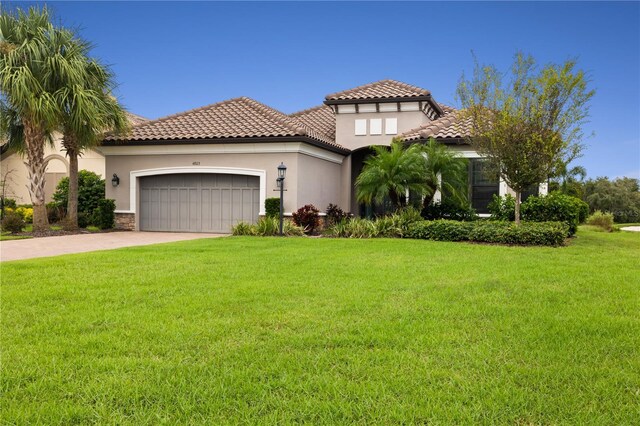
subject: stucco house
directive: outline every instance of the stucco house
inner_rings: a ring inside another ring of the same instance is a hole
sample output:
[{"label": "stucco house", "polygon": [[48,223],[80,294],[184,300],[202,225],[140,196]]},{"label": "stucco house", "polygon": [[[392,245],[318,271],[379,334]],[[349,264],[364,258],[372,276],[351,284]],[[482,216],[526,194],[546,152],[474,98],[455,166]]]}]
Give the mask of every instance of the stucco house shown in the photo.
[{"label": "stucco house", "polygon": [[287,215],[306,204],[313,204],[322,210],[331,202],[359,215],[361,209],[354,196],[354,182],[372,145],[389,145],[395,136],[418,144],[434,138],[470,160],[469,193],[472,204],[480,213],[485,213],[492,194],[506,194],[509,190],[503,182],[487,180],[481,172],[483,159],[464,141],[470,124],[460,120],[454,108],[438,103],[428,90],[393,80],[384,80],[327,95],[321,105],[288,115],[247,97],[235,98],[137,125],[127,137],[108,137],[98,149],[106,159],[105,169],[108,181],[114,176],[118,186],[107,185],[106,196],[116,200],[116,215],[119,226],[132,229],[157,231],[228,232],[235,223],[242,220],[252,222],[264,213],[264,200],[277,195],[277,166],[282,162],[288,167],[285,183],[284,208]]},{"label": "stucco house", "polygon": [[[32,204],[28,188],[29,186],[28,173],[24,163],[25,159],[23,155],[9,149],[6,144],[0,142],[0,181],[5,197],[15,199],[18,204]],[[44,156],[47,163],[45,175],[45,198],[46,202],[52,201],[52,196],[59,181],[64,177],[68,176],[69,168],[69,163],[62,145],[62,135],[56,131],[53,136],[53,143],[45,148]],[[84,151],[78,162],[79,170],[89,170],[105,178],[105,158],[100,152],[94,149]],[[132,126],[148,121],[147,119],[131,113],[126,113]]]}]

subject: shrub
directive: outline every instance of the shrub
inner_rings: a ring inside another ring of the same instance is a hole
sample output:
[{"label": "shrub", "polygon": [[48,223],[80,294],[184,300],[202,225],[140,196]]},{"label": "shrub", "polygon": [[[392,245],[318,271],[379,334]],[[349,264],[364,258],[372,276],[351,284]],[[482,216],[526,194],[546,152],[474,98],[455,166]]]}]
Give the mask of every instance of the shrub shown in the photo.
[{"label": "shrub", "polygon": [[[85,170],[80,170],[78,174],[78,217],[82,211],[90,217],[98,206],[99,200],[105,199],[105,181],[98,175],[92,172]],[[57,205],[64,207],[68,206],[68,197],[69,177],[61,179],[56,188],[53,198]],[[80,225],[80,218],[78,218],[80,227],[86,227],[86,223],[84,226]]]},{"label": "shrub", "polygon": [[394,222],[396,228],[398,228],[400,232],[399,236],[403,236],[409,229],[412,224],[423,221],[421,213],[418,209],[412,207],[408,207],[398,211],[391,216]]},{"label": "shrub", "polygon": [[15,199],[9,198],[4,198],[3,201],[3,207],[6,208],[10,208],[15,210],[17,208],[17,204]]},{"label": "shrub", "polygon": [[397,238],[402,236],[402,231],[398,225],[398,220],[391,216],[386,217],[381,217],[372,222],[373,226],[373,231],[372,236],[375,237],[393,238]]},{"label": "shrub", "polygon": [[406,235],[407,238],[424,239],[443,241],[464,241],[469,239],[469,233],[475,223],[447,220],[436,220],[434,221],[425,221],[413,224]]},{"label": "shrub", "polygon": [[326,210],[326,221],[325,225],[328,227],[336,224],[343,220],[348,219],[352,216],[350,213],[345,212],[338,206],[333,204],[329,204]]},{"label": "shrub", "polygon": [[61,221],[65,217],[66,211],[66,207],[58,205],[56,202],[51,202],[46,204],[47,215],[49,223],[57,223]]},{"label": "shrub", "polygon": [[293,220],[295,224],[303,228],[306,234],[312,234],[319,225],[319,211],[316,207],[311,204],[309,204],[302,207],[292,214]]},{"label": "shrub", "polygon": [[598,210],[588,217],[586,222],[588,225],[597,226],[609,232],[613,231],[614,215],[611,213],[604,213]]},{"label": "shrub", "polygon": [[1,226],[3,231],[13,233],[17,233],[21,232],[25,225],[25,221],[23,219],[21,215],[12,210],[7,210],[1,222]]},{"label": "shrub", "polygon": [[21,216],[25,223],[32,223],[33,221],[33,207],[20,206],[15,209],[15,213],[19,214]]},{"label": "shrub", "polygon": [[354,218],[349,220],[345,219],[333,225],[325,231],[325,235],[333,237],[344,238],[372,238],[378,236],[378,230],[372,220],[361,218]]},{"label": "shrub", "polygon": [[103,199],[98,201],[98,205],[93,213],[91,223],[101,229],[110,229],[114,227],[115,223],[115,200],[111,199]]},{"label": "shrub", "polygon": [[232,235],[237,236],[255,235],[255,227],[247,222],[243,222],[241,221],[232,227]]},{"label": "shrub", "polygon": [[271,198],[266,198],[265,201],[265,212],[267,217],[279,217],[280,209],[280,198],[278,197],[273,197]]},{"label": "shrub", "polygon": [[424,219],[431,220],[444,219],[462,221],[471,221],[476,219],[477,217],[476,211],[470,206],[463,206],[446,197],[445,199],[439,202],[435,202],[422,209],[421,215]]},{"label": "shrub", "polygon": [[561,222],[522,222],[519,226],[511,222],[503,222],[487,221],[476,224],[469,234],[470,241],[492,243],[526,245],[535,245],[558,246],[563,245],[568,232],[568,224]]},{"label": "shrub", "polygon": [[543,222],[539,223],[529,222],[523,222],[519,225],[504,221],[485,221],[465,222],[445,220],[419,222],[413,225],[406,236],[410,238],[446,241],[468,241],[505,244],[557,246],[562,245],[567,234],[567,225],[561,222]]},{"label": "shrub", "polygon": [[503,197],[498,196],[494,194],[491,201],[488,206],[489,211],[491,215],[492,219],[502,221],[515,221],[515,197],[509,194]]},{"label": "shrub", "polygon": [[[261,217],[255,225],[252,225],[245,222],[240,222],[232,227],[232,235],[239,236],[275,236],[279,235],[279,219],[274,217]],[[300,236],[304,235],[304,230],[301,228],[295,225],[290,221],[287,220],[283,222],[283,234],[286,236]]]},{"label": "shrub", "polygon": [[523,220],[533,222],[541,222],[556,221],[568,223],[568,236],[574,235],[581,220],[586,219],[585,212],[588,212],[588,205],[585,210],[585,203],[577,198],[555,192],[545,196],[533,197],[529,197],[522,205],[522,216]]},{"label": "shrub", "polygon": [[619,223],[640,222],[640,180],[627,177],[623,177],[611,180],[605,177],[600,177],[596,179],[590,179],[584,183],[584,199],[589,205],[591,212],[600,211],[613,213],[615,222]]},{"label": "shrub", "polygon": [[[81,228],[85,228],[91,225],[91,222],[92,216],[86,212],[82,211],[78,211],[78,227]],[[64,220],[63,218],[62,223]]]}]

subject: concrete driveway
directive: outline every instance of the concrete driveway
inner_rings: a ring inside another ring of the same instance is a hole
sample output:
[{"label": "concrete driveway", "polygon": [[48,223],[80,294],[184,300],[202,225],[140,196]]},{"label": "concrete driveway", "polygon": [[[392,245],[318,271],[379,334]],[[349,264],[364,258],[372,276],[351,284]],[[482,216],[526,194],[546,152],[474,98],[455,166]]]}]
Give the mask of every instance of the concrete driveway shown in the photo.
[{"label": "concrete driveway", "polygon": [[36,238],[19,240],[0,241],[0,261],[6,261],[28,259],[102,250],[107,250],[125,247],[145,245],[226,236],[224,234],[186,233],[152,232],[112,232],[108,233],[84,234]]}]

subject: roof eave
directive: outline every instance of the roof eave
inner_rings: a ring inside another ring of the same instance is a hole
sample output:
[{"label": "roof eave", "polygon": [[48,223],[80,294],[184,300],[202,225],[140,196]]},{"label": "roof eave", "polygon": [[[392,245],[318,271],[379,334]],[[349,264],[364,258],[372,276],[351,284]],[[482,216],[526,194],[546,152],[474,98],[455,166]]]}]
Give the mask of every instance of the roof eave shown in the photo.
[{"label": "roof eave", "polygon": [[267,142],[303,142],[332,152],[347,155],[352,151],[346,148],[335,146],[317,139],[307,136],[261,136],[257,137],[236,137],[214,138],[193,138],[171,139],[138,139],[130,140],[126,139],[112,140],[103,140],[101,146],[137,146],[160,145],[200,144],[246,143]]}]

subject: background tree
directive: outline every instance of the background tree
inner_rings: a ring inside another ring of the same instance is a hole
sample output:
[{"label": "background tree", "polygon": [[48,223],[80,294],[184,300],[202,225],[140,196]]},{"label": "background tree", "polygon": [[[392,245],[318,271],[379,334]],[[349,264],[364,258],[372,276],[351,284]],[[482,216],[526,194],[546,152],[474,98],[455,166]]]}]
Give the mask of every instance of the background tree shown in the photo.
[{"label": "background tree", "polygon": [[400,208],[406,204],[406,195],[407,191],[422,195],[425,189],[425,163],[421,147],[417,145],[412,145],[405,149],[401,140],[394,139],[390,147],[378,146],[372,146],[373,154],[365,160],[363,169],[356,181],[356,197],[358,201],[366,204],[381,203],[387,195],[395,207]]},{"label": "background tree", "polygon": [[507,79],[493,66],[481,65],[476,61],[473,76],[469,81],[462,77],[457,90],[463,109],[461,113],[463,119],[470,119],[472,128],[469,140],[478,153],[486,157],[489,172],[496,172],[516,192],[516,223],[520,223],[520,211],[521,193],[528,188],[541,183],[557,173],[558,168],[579,156],[581,151],[582,126],[588,116],[589,101],[594,94],[594,90],[588,90],[588,80],[583,71],[576,69],[576,62],[571,60],[561,65],[549,64],[538,70],[532,57],[518,53]]},{"label": "background tree", "polygon": [[562,164],[558,169],[554,178],[549,183],[549,191],[560,191],[561,193],[583,199],[584,191],[583,186],[587,173],[585,168],[581,166],[577,166],[570,168],[566,164]]},{"label": "background tree", "polygon": [[[3,105],[2,112],[12,111],[20,125],[22,134],[23,150],[26,156],[26,164],[30,183],[29,190],[34,210],[33,231],[45,230],[48,226],[44,189],[46,164],[44,158],[44,149],[47,137],[60,121],[60,111],[52,93],[48,89],[44,83],[51,72],[51,52],[48,48],[55,29],[50,21],[47,8],[40,10],[32,8],[26,13],[19,11],[15,14],[3,10],[0,14],[0,91]],[[10,122],[11,118],[3,117],[1,121],[5,123]],[[7,126],[3,125],[2,129],[6,136]],[[58,71],[65,72],[65,68],[61,66]]]},{"label": "background tree", "polygon": [[434,139],[430,139],[422,148],[422,151],[425,156],[425,168],[424,177],[425,183],[423,207],[427,208],[433,200],[434,196],[437,191],[455,199],[460,205],[467,204],[467,190],[466,186],[467,182],[468,164],[467,160],[459,157],[456,153]]},{"label": "background tree", "polygon": [[639,180],[627,177],[618,178],[614,180],[610,180],[606,177],[599,177],[596,179],[589,179],[584,184],[584,200],[588,203],[591,212],[598,210],[613,213],[615,221],[619,223],[640,222],[640,187]]},{"label": "background tree", "polygon": [[78,158],[85,150],[96,146],[106,131],[124,132],[128,127],[127,117],[124,110],[110,94],[115,85],[113,75],[108,68],[101,64],[96,60],[89,57],[89,45],[83,41],[75,37],[70,33],[65,33],[65,39],[60,40],[61,45],[74,45],[78,53],[73,63],[77,69],[77,73],[81,75],[81,84],[74,81],[66,81],[62,78],[55,79],[52,84],[56,89],[56,99],[63,113],[62,124],[63,139],[62,144],[69,159],[69,175],[67,217],[65,221],[65,227],[69,229],[78,228]]}]

